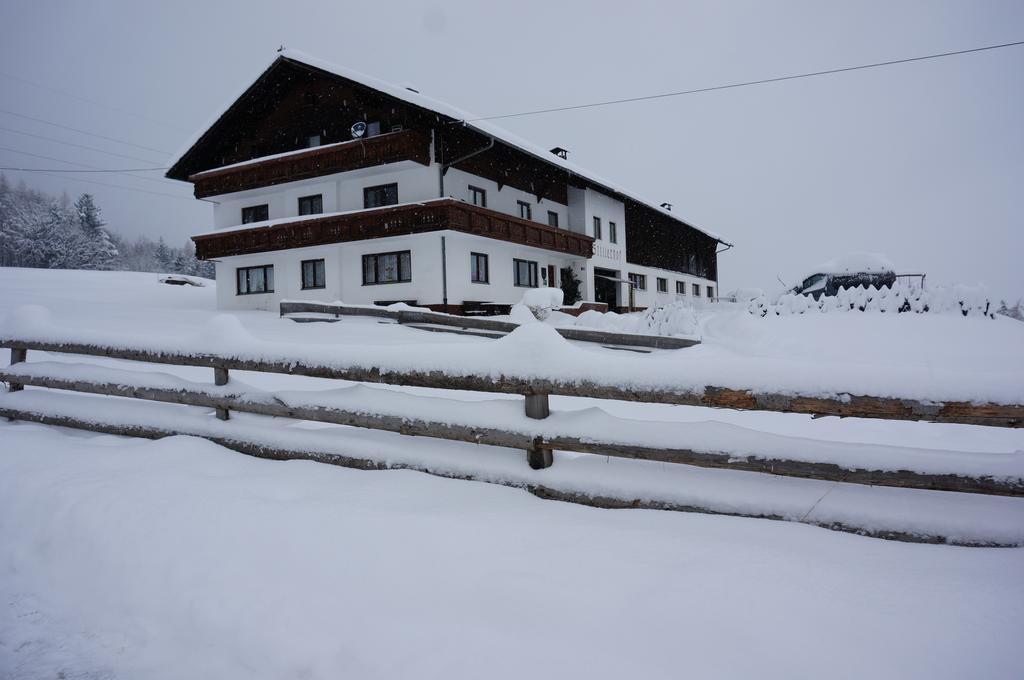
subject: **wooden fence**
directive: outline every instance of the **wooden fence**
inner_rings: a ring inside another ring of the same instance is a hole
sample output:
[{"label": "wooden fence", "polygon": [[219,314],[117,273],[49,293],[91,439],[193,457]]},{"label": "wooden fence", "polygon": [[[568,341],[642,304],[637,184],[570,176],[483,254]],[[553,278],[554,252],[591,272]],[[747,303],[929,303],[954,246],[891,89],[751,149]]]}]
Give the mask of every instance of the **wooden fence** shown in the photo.
[{"label": "wooden fence", "polygon": [[[538,421],[550,416],[549,394],[643,402],[907,420],[920,420],[1018,427],[1024,422],[1024,405],[916,402],[863,396],[834,399],[754,393],[750,391],[710,387],[701,392],[629,389],[612,384],[564,382],[514,377],[459,376],[427,371],[393,371],[375,367],[339,367],[291,361],[254,360],[213,353],[193,354],[77,343],[62,343],[9,339],[0,344],[11,349],[11,367],[0,372],[13,393],[29,386],[214,408],[219,418],[227,420],[233,411],[375,429],[413,435],[523,449],[530,467],[540,470],[553,464],[553,449],[684,464],[862,484],[1017,496],[1024,495],[1024,479],[860,468],[774,456],[738,457],[732,452],[650,447],[639,438],[637,442],[604,441],[588,436],[542,436],[508,427],[458,423],[458,415],[444,422],[317,405],[314,391],[297,405],[262,392],[258,399],[245,390],[231,391],[229,370],[287,374],[428,388],[521,394],[524,398],[525,416]],[[130,381],[97,365],[88,379],[82,371],[68,371],[69,377],[54,371],[36,370],[27,362],[28,350],[63,353],[213,369],[215,388],[188,381],[169,385],[159,373],[130,371]],[[131,433],[117,426],[18,408],[15,400],[0,405],[0,416],[122,434]],[[283,452],[269,453],[270,458],[294,457]]]}]

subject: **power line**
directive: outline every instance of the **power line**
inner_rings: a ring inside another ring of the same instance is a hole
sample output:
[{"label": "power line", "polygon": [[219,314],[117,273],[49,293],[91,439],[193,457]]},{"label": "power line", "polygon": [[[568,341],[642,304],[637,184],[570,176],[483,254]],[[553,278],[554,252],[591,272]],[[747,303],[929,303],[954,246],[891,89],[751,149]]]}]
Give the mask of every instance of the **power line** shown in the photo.
[{"label": "power line", "polygon": [[840,68],[721,85],[659,94],[595,102],[591,103],[526,111],[514,113],[473,118],[458,122],[470,122],[491,120],[581,109],[595,107],[680,96],[799,79],[894,65],[940,58],[1024,45],[1024,40],[1001,44],[880,62]]},{"label": "power line", "polygon": [[98,148],[65,141],[50,137],[29,133],[0,126],[0,131],[3,131],[26,136],[66,145],[105,154],[110,156],[149,163],[154,162],[149,159],[140,158],[138,157],[111,152]]},{"label": "power line", "polygon": [[167,193],[154,191],[121,185],[102,182],[80,178],[67,178],[54,175],[49,175],[46,173],[39,173],[61,180],[69,179],[73,181],[97,185],[155,195],[173,198],[180,200],[185,200],[194,203],[194,199]]},{"label": "power line", "polygon": [[57,123],[3,109],[0,109],[0,113],[9,115],[72,131],[101,139],[158,153],[168,157],[171,152],[129,142],[119,139],[98,134]]},{"label": "power line", "polygon": [[86,169],[80,170],[64,169],[5,167],[0,167],[0,170],[4,170],[26,172],[34,172],[83,173],[121,173],[132,172],[155,171],[164,171],[170,169],[166,167],[154,168],[139,168],[117,169],[106,170],[98,169]]},{"label": "power line", "polygon": [[98,101],[62,90],[57,88],[33,81],[23,77],[3,72],[0,72],[1,76],[27,84],[32,86],[104,108],[131,116],[146,121],[159,124],[179,132],[189,132],[171,124],[148,116],[123,109]]},{"label": "power line", "polygon": [[[98,171],[104,171],[105,169],[95,166],[32,153],[6,147],[0,146],[0,150],[11,152],[44,160],[48,160]],[[130,175],[120,170],[112,170],[113,174],[119,174],[136,179],[147,181],[171,184],[179,186],[177,183],[159,178],[146,177],[133,175]]]}]

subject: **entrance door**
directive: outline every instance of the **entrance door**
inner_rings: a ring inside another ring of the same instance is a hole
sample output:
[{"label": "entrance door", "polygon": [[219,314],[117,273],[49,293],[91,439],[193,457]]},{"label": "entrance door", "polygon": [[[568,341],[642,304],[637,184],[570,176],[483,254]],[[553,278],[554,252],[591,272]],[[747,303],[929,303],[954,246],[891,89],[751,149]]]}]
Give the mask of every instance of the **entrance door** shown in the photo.
[{"label": "entrance door", "polygon": [[612,310],[618,307],[618,283],[619,273],[612,270],[594,269],[594,279],[595,301],[600,303],[602,302],[607,304],[610,310]]},{"label": "entrance door", "polygon": [[556,269],[554,265],[548,265],[548,283],[549,287],[557,288],[561,288],[561,284],[560,280],[556,278]]}]

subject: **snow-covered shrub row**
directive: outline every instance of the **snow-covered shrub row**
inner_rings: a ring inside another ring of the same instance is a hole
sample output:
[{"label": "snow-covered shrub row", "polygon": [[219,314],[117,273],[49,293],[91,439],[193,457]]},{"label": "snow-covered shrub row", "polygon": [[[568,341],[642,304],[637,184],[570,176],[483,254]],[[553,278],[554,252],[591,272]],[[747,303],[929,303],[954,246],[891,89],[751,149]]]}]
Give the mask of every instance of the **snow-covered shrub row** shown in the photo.
[{"label": "snow-covered shrub row", "polygon": [[899,283],[890,288],[861,287],[840,289],[836,296],[822,296],[816,300],[810,295],[784,294],[772,303],[765,295],[749,301],[748,312],[759,316],[803,314],[809,312],[861,312],[900,313],[904,312],[958,314],[965,316],[986,316],[994,319],[994,309],[983,288],[958,285],[924,289],[914,286]]},{"label": "snow-covered shrub row", "polygon": [[667,305],[649,309],[642,313],[626,314],[618,314],[614,312],[603,313],[592,310],[584,311],[576,320],[575,326],[615,332],[665,336],[680,335],[694,335],[697,330],[697,316],[692,306],[685,303],[674,303]]}]

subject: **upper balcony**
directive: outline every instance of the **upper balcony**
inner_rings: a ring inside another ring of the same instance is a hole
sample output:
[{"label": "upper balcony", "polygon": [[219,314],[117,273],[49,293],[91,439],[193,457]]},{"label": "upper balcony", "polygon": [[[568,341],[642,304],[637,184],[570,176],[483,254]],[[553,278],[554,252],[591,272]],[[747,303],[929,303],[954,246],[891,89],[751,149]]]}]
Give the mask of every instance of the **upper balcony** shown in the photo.
[{"label": "upper balcony", "polygon": [[538,223],[477,206],[452,198],[446,198],[396,206],[302,218],[294,218],[274,224],[194,236],[197,258],[205,259],[265,252],[443,230],[452,230],[585,258],[591,258],[594,239],[586,235]]},{"label": "upper balcony", "polygon": [[430,137],[418,131],[407,129],[366,138],[294,151],[200,172],[190,176],[188,180],[194,183],[194,197],[200,198],[242,191],[407,160],[426,165],[430,165]]}]

